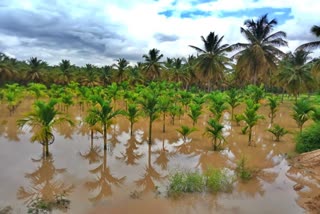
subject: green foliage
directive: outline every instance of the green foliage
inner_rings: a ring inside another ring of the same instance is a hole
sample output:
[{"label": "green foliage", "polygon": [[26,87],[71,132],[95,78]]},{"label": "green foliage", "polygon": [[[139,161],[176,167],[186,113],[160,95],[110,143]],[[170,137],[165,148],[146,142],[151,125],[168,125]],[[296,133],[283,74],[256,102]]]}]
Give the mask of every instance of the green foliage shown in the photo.
[{"label": "green foliage", "polygon": [[210,112],[214,115],[215,119],[219,121],[222,115],[223,111],[225,111],[228,107],[226,103],[226,99],[227,99],[224,93],[220,92],[212,92],[212,93],[208,95],[208,97],[210,101],[210,109],[209,107]]},{"label": "green foliage", "polygon": [[36,198],[31,201],[28,205],[28,214],[50,213],[55,209],[56,210],[60,210],[64,212],[65,212],[69,209],[70,205],[70,200],[66,199],[63,195],[57,195],[54,200],[50,201],[46,201],[46,200],[40,198]]},{"label": "green foliage", "polygon": [[241,180],[246,181],[250,180],[253,176],[252,170],[250,170],[247,166],[247,158],[244,156],[242,156],[240,160],[237,162],[237,166],[236,171],[237,175]]},{"label": "green foliage", "polygon": [[62,95],[61,97],[61,101],[65,106],[68,113],[68,110],[69,106],[73,105],[72,94],[68,94],[66,93]]},{"label": "green foliage", "polygon": [[273,96],[272,97],[268,97],[268,105],[270,109],[269,117],[270,119],[270,123],[273,124],[274,119],[276,115],[276,113],[278,109],[279,103],[277,99],[277,97]]},{"label": "green foliage", "polygon": [[114,110],[109,101],[105,101],[102,97],[95,95],[94,94],[91,98],[93,105],[88,111],[87,117],[86,117],[85,121],[90,121],[91,126],[93,122],[100,123],[102,127],[103,130],[104,146],[105,151],[107,148],[106,144],[107,138],[107,130],[112,123],[112,119],[116,117],[118,115],[123,114],[125,113],[121,110]]},{"label": "green foliage", "polygon": [[242,114],[235,114],[234,118],[236,122],[236,125],[239,126],[240,126],[240,122],[241,122],[243,117]]},{"label": "green foliage", "polygon": [[289,133],[289,131],[282,127],[277,124],[275,124],[272,128],[268,129],[269,132],[273,134],[276,138],[275,141],[279,142],[280,141],[280,137],[284,136],[285,134]]},{"label": "green foliage", "polygon": [[294,104],[293,109],[293,115],[292,113],[293,118],[296,122],[300,130],[301,133],[303,125],[311,116],[311,112],[315,110],[314,109],[311,103],[308,99],[302,98],[304,99],[300,99]]},{"label": "green foliage", "polygon": [[227,96],[226,102],[230,105],[231,109],[231,120],[235,119],[234,118],[234,109],[238,106],[240,105],[241,101],[241,96],[238,90],[237,90],[233,88],[228,91],[227,92],[228,98]]},{"label": "green foliage", "polygon": [[300,153],[305,152],[314,151],[312,150],[320,149],[320,123],[315,123],[305,129],[300,133],[298,135],[296,138],[296,151]]},{"label": "green foliage", "polygon": [[205,175],[206,177],[206,185],[209,191],[212,192],[216,193],[217,192],[227,192],[232,190],[232,186],[233,180],[231,176],[229,175],[227,175],[226,171],[218,169],[210,168],[206,171]]},{"label": "green foliage", "polygon": [[17,121],[17,125],[22,129],[25,125],[29,125],[34,128],[37,128],[36,131],[31,138],[31,142],[37,141],[41,143],[45,148],[46,152],[45,153],[46,156],[49,156],[49,149],[48,145],[51,144],[54,139],[53,133],[53,129],[54,125],[65,121],[72,125],[74,124],[70,119],[66,117],[60,112],[55,109],[55,104],[56,106],[57,100],[52,99],[47,102],[41,101],[35,101],[34,106],[33,112],[27,113],[25,117]]},{"label": "green foliage", "polygon": [[263,99],[265,95],[265,91],[264,86],[262,83],[259,87],[255,85],[249,85],[245,88],[245,92],[247,96],[248,97],[254,101],[256,103],[260,102],[258,101],[262,99]]},{"label": "green foliage", "polygon": [[173,126],[175,123],[175,117],[178,116],[180,117],[183,113],[183,110],[181,105],[174,103],[172,103],[169,107],[169,114],[171,118]]},{"label": "green foliage", "polygon": [[[156,88],[152,89],[153,88],[145,88],[145,89],[141,91],[141,96],[138,100],[137,102],[141,105],[142,110],[149,118],[149,138],[148,142],[150,145],[152,141],[151,136],[152,138],[152,123],[153,123],[156,118],[157,120],[159,109],[159,105],[158,101],[159,93]],[[152,87],[152,85],[148,86],[151,87]]]},{"label": "green foliage", "polygon": [[193,123],[193,126],[195,126],[198,120],[198,119],[202,113],[201,109],[201,105],[191,103],[189,106],[190,108],[190,113],[189,111],[188,116],[192,119]]},{"label": "green foliage", "polygon": [[192,99],[192,93],[191,93],[187,91],[179,91],[180,99],[180,101],[184,107],[187,107],[190,103]]},{"label": "green foliage", "polygon": [[316,122],[320,122],[320,108],[318,107],[313,109],[313,114],[311,116],[313,121]]},{"label": "green foliage", "polygon": [[133,127],[134,123],[136,123],[138,119],[136,119],[140,116],[140,112],[137,105],[133,103],[132,103],[128,105],[128,110],[124,112],[124,114],[128,119],[130,122],[130,134],[132,137],[133,133]]},{"label": "green foliage", "polygon": [[175,197],[179,196],[183,193],[201,192],[203,191],[205,186],[205,182],[204,178],[200,173],[194,172],[178,172],[170,176],[169,180],[168,195],[171,196]]},{"label": "green foliage", "polygon": [[188,135],[189,135],[193,132],[197,130],[196,128],[192,127],[191,128],[187,126],[183,125],[182,125],[180,129],[177,129],[178,132],[183,136],[183,140],[185,141]]},{"label": "green foliage", "polygon": [[169,108],[171,100],[169,96],[165,93],[163,93],[159,98],[158,100],[159,110],[162,114],[163,116],[163,132],[165,132],[165,123],[166,115],[169,110]]},{"label": "green foliage", "polygon": [[231,190],[234,179],[231,176],[227,175],[226,171],[224,170],[209,168],[203,175],[198,172],[177,172],[171,175],[169,178],[168,195],[172,197],[177,197],[184,193],[202,192],[206,190],[214,193],[219,192],[226,192]]},{"label": "green foliage", "polygon": [[224,140],[225,142],[225,140],[222,134],[223,134],[223,128],[225,127],[216,120],[211,118],[208,122],[208,126],[206,128],[205,134],[212,138],[213,142],[213,150],[216,151],[220,149],[221,149],[221,145]]},{"label": "green foliage", "polygon": [[46,94],[47,88],[45,85],[38,83],[29,83],[28,86],[28,91],[31,91],[33,95],[34,95],[36,99],[38,99]]},{"label": "green foliage", "polygon": [[260,105],[254,102],[254,101],[250,99],[246,101],[247,106],[244,112],[241,117],[242,120],[246,122],[246,125],[249,132],[249,136],[248,143],[249,147],[251,145],[252,137],[252,127],[253,127],[257,124],[259,120],[265,118],[261,115],[257,115],[259,114],[257,112],[260,106]]}]

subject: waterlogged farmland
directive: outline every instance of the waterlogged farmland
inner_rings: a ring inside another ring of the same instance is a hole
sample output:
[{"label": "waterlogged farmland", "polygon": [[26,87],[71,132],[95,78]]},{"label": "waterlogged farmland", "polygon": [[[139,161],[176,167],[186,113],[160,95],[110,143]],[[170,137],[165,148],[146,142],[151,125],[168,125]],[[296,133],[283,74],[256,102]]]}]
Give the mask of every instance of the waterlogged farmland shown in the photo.
[{"label": "waterlogged farmland", "polygon": [[[237,91],[239,105],[235,105],[232,121],[229,92],[192,93],[167,86],[159,91],[156,85],[151,86],[125,90],[120,87],[113,97],[110,89],[116,85],[106,88],[77,89],[68,87],[52,90],[46,90],[38,97],[33,93],[22,90],[13,110],[5,100],[1,104],[0,120],[1,126],[0,135],[0,170],[0,207],[12,206],[14,213],[24,213],[37,205],[38,201],[59,202],[49,206],[54,213],[66,212],[71,213],[196,213],[302,213],[306,210],[300,206],[304,199],[317,196],[320,191],[319,183],[312,176],[292,169],[290,165],[290,157],[294,155],[295,147],[294,135],[300,130],[292,115],[294,102],[286,97],[281,103],[281,96],[277,97],[278,103],[272,125],[270,123],[270,104],[269,97],[274,98],[276,96],[265,94],[257,100],[258,107],[256,114],[261,116],[251,128],[251,140],[248,141],[250,128],[244,116],[249,117],[247,100],[254,99],[244,92]],[[40,129],[26,124],[19,129],[16,122],[26,117],[27,112],[34,112],[36,99],[46,103],[53,97],[59,101],[53,107],[73,122],[57,124],[53,128],[49,140],[54,142],[49,146],[49,156],[38,142],[30,143]],[[177,173],[196,173],[204,176],[209,169],[221,169],[231,183],[231,187],[217,192],[211,192],[206,184],[198,191],[173,195],[169,194],[173,176]],[[107,122],[105,136],[102,123],[90,120],[90,113],[93,109],[102,110],[104,105],[98,101],[97,97],[108,103],[110,112],[120,111]],[[269,130],[276,124],[288,131],[277,143],[275,136]],[[238,172],[240,160],[245,160],[245,167],[250,173],[249,179],[241,179]],[[132,131],[128,113],[134,103],[139,114],[133,121]],[[66,102],[60,97],[55,97],[54,92],[63,96],[72,94],[70,103]],[[222,127],[219,133],[218,126],[208,124],[211,119],[217,121]],[[223,99],[224,108],[213,107]],[[152,107],[153,98],[155,98],[154,114],[150,116],[153,111],[147,109]],[[196,105],[200,105],[200,115],[196,115]],[[313,122],[309,119],[302,127],[307,127]],[[299,191],[294,187],[298,184],[303,185]],[[86,90],[85,96],[81,95],[80,90]],[[190,130],[184,133],[182,126]],[[150,140],[150,117],[152,122]]]}]

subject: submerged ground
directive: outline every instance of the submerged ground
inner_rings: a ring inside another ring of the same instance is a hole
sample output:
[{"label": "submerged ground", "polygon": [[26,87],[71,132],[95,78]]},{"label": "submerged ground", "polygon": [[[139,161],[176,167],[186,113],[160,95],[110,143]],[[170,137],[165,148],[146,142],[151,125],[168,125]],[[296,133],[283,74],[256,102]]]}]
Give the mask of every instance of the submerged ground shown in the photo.
[{"label": "submerged ground", "polygon": [[[281,142],[274,142],[271,134],[266,131],[269,127],[268,108],[264,106],[258,111],[267,117],[254,128],[254,135],[255,147],[247,147],[247,135],[241,135],[241,127],[230,121],[230,114],[225,111],[223,122],[225,126],[224,134],[228,143],[222,151],[214,153],[209,137],[202,135],[210,114],[202,114],[196,126],[198,130],[190,135],[185,143],[176,130],[182,124],[191,126],[191,120],[185,115],[173,125],[167,119],[167,132],[162,134],[162,122],[160,118],[154,123],[152,146],[147,145],[147,134],[148,120],[142,117],[134,127],[134,136],[130,137],[129,123],[125,117],[119,116],[108,131],[108,151],[103,151],[103,141],[100,134],[96,134],[94,140],[90,143],[89,130],[82,122],[85,112],[80,111],[76,106],[68,110],[76,125],[72,127],[66,125],[58,126],[55,134],[56,140],[50,147],[53,158],[41,159],[41,145],[30,143],[30,130],[19,131],[16,127],[16,120],[22,117],[24,112],[30,111],[32,100],[25,100],[18,108],[14,115],[10,117],[4,104],[1,104],[0,120],[1,126],[0,135],[0,171],[0,207],[10,206],[14,208],[14,213],[25,213],[29,202],[37,196],[50,198],[57,194],[64,194],[71,202],[69,210],[55,210],[56,213],[64,212],[73,213],[244,213],[304,213],[305,211],[301,206],[307,199],[317,196],[320,192],[320,186],[317,180],[309,174],[291,168],[288,159],[294,152],[294,135],[298,130],[297,126],[291,116],[291,102],[281,103],[276,117],[274,121],[287,129],[292,133],[283,137]],[[258,170],[257,176],[248,182],[235,181],[232,192],[213,194],[206,193],[188,194],[176,199],[166,198],[166,190],[168,183],[168,176],[176,171],[205,171],[207,167],[226,168],[231,172],[236,168],[236,163],[244,154],[247,158],[249,167]],[[236,113],[242,113],[244,106],[236,107]],[[297,191],[293,188],[298,183],[304,185]]]}]

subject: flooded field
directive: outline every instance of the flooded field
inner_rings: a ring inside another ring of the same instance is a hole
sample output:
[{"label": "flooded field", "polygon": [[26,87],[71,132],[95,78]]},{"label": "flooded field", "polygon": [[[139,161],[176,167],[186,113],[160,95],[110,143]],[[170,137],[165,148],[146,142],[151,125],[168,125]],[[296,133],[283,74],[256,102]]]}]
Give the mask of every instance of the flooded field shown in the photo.
[{"label": "flooded field", "polygon": [[[37,143],[30,143],[31,130],[27,129],[22,130],[17,129],[16,120],[21,118],[24,112],[30,111],[32,100],[25,100],[18,108],[14,115],[10,116],[4,104],[1,104],[0,121],[1,125],[0,132],[0,171],[0,208],[7,206],[13,207],[14,213],[26,213],[27,207],[36,197],[50,199],[62,193],[71,201],[69,209],[55,209],[53,213],[191,213],[305,213],[304,209],[299,206],[299,201],[303,198],[316,196],[320,191],[320,185],[311,177],[302,176],[300,172],[291,170],[286,158],[294,152],[294,135],[298,130],[297,126],[291,115],[291,104],[287,102],[281,104],[274,122],[289,130],[290,134],[283,137],[280,142],[273,141],[272,136],[267,130],[269,126],[268,110],[266,106],[262,106],[258,113],[263,114],[266,118],[253,128],[253,139],[256,145],[248,147],[248,136],[241,134],[242,123],[239,127],[235,122],[231,122],[229,113],[225,111],[222,122],[225,126],[224,133],[227,143],[224,150],[218,152],[212,150],[211,140],[203,134],[210,114],[202,114],[196,126],[197,130],[184,141],[176,130],[182,125],[191,125],[192,121],[185,115],[175,121],[173,126],[167,117],[166,132],[162,133],[162,122],[160,118],[154,122],[152,145],[148,145],[147,141],[148,131],[148,118],[141,118],[134,126],[134,134],[130,138],[130,126],[128,121],[124,116],[119,116],[108,130],[108,149],[104,152],[102,134],[96,133],[93,140],[90,139],[89,128],[82,122],[86,111],[81,112],[76,105],[69,110],[69,114],[75,122],[75,126],[62,125],[55,128],[55,142],[50,146],[51,158],[42,159],[42,147]],[[235,181],[232,192],[215,194],[205,193],[186,194],[177,199],[167,198],[166,193],[168,182],[168,176],[177,171],[205,171],[208,167],[221,168],[226,168],[232,173],[236,167],[236,163],[244,154],[247,159],[249,167],[258,170],[257,176],[248,182]],[[299,191],[295,191],[294,187],[297,183],[301,183],[305,186]],[[245,106],[240,106],[235,109],[235,113],[241,113]]]}]

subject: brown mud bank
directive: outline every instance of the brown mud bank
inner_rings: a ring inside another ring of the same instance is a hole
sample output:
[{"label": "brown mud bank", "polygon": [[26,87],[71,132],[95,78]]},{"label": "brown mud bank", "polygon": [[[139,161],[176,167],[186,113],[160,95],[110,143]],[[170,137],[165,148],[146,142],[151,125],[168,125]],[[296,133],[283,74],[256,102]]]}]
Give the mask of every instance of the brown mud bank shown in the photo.
[{"label": "brown mud bank", "polygon": [[290,171],[294,171],[297,174],[301,174],[305,179],[301,179],[297,178],[297,183],[294,187],[295,190],[299,192],[300,198],[298,204],[304,208],[309,213],[316,214],[320,213],[320,191],[312,191],[317,189],[320,185],[320,149],[314,151],[301,154],[294,158],[292,162],[292,166]]}]

